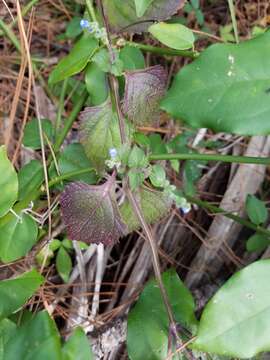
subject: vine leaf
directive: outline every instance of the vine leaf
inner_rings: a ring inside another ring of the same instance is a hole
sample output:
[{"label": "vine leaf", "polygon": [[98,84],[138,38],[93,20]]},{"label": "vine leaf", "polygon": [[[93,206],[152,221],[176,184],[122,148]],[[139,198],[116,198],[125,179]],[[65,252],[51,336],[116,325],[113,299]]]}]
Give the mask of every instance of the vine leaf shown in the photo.
[{"label": "vine leaf", "polygon": [[[81,126],[80,135],[80,140],[85,150],[86,154],[99,173],[103,172],[105,165],[105,161],[109,156],[109,148],[119,148],[121,145],[121,140],[119,126],[117,116],[112,110],[110,101],[107,101],[99,106],[85,108],[87,109],[80,113]],[[129,134],[130,129],[126,125],[126,133]]]},{"label": "vine leaf", "polygon": [[123,107],[123,111],[127,116],[130,121],[139,126],[152,124],[156,119],[159,112],[159,103],[165,93],[167,76],[165,69],[161,65],[157,65],[142,70],[128,71],[125,73],[126,83]]},{"label": "vine leaf", "polygon": [[[172,203],[169,198],[160,191],[153,190],[149,188],[145,187],[141,187],[136,193],[135,195],[142,211],[145,221],[149,224],[153,224],[166,215],[170,208]],[[129,233],[130,232],[137,230],[141,227],[141,225],[137,217],[134,213],[133,209],[127,198],[120,207],[120,211],[123,221],[127,224]]]},{"label": "vine leaf", "polygon": [[125,234],[127,229],[121,219],[117,204],[115,198],[115,180],[112,176],[107,182],[101,185],[94,186],[81,182],[72,183],[67,186],[61,196],[60,200],[63,220],[66,226],[69,237],[73,240],[82,241],[88,243],[102,243],[108,245],[117,242],[119,238]]},{"label": "vine leaf", "polygon": [[[141,10],[136,12],[136,6],[134,0],[104,0],[103,2],[104,10],[110,26],[111,30],[117,32],[123,30],[130,33],[140,33],[147,30],[150,22],[157,21],[165,20],[169,18],[178,11],[183,4],[184,4],[184,0],[157,0],[149,1],[143,1],[149,5],[138,8],[137,6],[137,10]],[[144,16],[138,17],[137,15],[142,15]],[[140,2],[137,0],[136,3]]]}]

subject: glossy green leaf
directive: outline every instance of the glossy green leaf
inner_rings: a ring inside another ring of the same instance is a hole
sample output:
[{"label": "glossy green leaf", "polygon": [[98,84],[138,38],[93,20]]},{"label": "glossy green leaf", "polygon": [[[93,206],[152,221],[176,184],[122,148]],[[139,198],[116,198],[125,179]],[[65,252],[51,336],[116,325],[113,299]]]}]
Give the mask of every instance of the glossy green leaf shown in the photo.
[{"label": "glossy green leaf", "polygon": [[68,282],[70,273],[72,269],[72,262],[69,254],[65,249],[65,248],[61,246],[57,253],[56,260],[56,268],[58,273],[65,283],[67,283]]},{"label": "glossy green leaf", "polygon": [[[105,162],[109,157],[109,149],[114,148],[119,148],[121,145],[121,140],[118,119],[116,115],[112,110],[110,102],[109,101],[99,106],[86,108],[80,115],[81,125],[80,139],[86,154],[97,171],[100,172],[104,171]],[[126,132],[128,136],[132,132],[127,125],[126,128]]]},{"label": "glossy green leaf", "polygon": [[17,175],[12,165],[7,156],[6,150],[4,146],[0,146],[0,173],[2,174],[0,178],[0,186],[1,190],[0,203],[0,217],[4,216],[12,207],[17,199],[18,191],[18,182]]},{"label": "glossy green leaf", "polygon": [[44,279],[35,269],[25,273],[17,277],[6,280],[2,280],[0,283],[0,300],[1,298],[0,307],[0,317],[1,319],[10,315],[24,305],[27,300],[31,297],[44,282]]},{"label": "glossy green leaf", "polygon": [[235,358],[250,358],[261,352],[270,350],[270,324],[269,320],[270,310],[270,284],[269,280],[270,264],[270,260],[260,260],[250,265],[233,275],[218,291],[206,306],[203,312],[199,325],[197,336],[193,347],[201,351],[223,355]]},{"label": "glossy green leaf", "polygon": [[267,220],[268,216],[268,212],[264,202],[258,199],[256,196],[252,195],[248,195],[246,199],[246,209],[248,216],[253,223],[257,225],[259,225],[263,223]]},{"label": "glossy green leaf", "polygon": [[123,69],[126,70],[132,70],[143,69],[145,66],[145,61],[143,53],[138,49],[134,47],[126,45],[120,51],[120,52],[119,56],[123,63]]},{"label": "glossy green leaf", "polygon": [[22,199],[27,197],[40,187],[42,183],[44,178],[44,174],[43,167],[40,161],[36,160],[31,160],[30,162],[25,165],[19,170],[18,175],[19,187],[19,191],[18,200],[22,200]]},{"label": "glossy green leaf", "polygon": [[146,11],[153,2],[155,0],[134,0],[135,4],[136,12],[137,17],[142,17],[145,13]]},{"label": "glossy green leaf", "polygon": [[[115,31],[119,31],[125,28],[125,32],[139,32],[146,31],[150,23],[154,21],[165,20],[171,17],[182,6],[183,2],[182,0],[154,0],[148,5],[146,10],[143,16],[139,17],[137,16],[135,2],[134,0],[125,0],[124,2],[121,0],[104,0],[103,3],[104,9],[110,25],[111,29]],[[149,0],[136,0],[137,3],[143,3],[146,5]],[[140,10],[140,16],[145,6],[141,6],[139,10]]]},{"label": "glossy green leaf", "polygon": [[18,354],[20,359],[27,360],[62,360],[60,336],[54,322],[47,312],[43,311],[33,316],[32,319],[23,323],[23,325],[18,328],[15,334],[7,343],[5,347],[5,360],[11,360],[18,359]]},{"label": "glossy green leaf", "polygon": [[[167,357],[168,347],[168,334],[169,330],[168,326],[169,322],[163,301],[158,287],[156,281],[153,280],[148,282],[134,307],[130,312],[128,316],[128,329],[127,342],[129,358],[133,360],[163,360]],[[180,279],[174,270],[170,270],[162,274],[163,283],[165,287],[177,322],[192,331],[196,328],[197,322],[194,314],[195,304],[191,294]]]},{"label": "glossy green leaf", "polygon": [[14,214],[11,220],[6,223],[0,223],[0,257],[3,262],[6,263],[16,260],[26,255],[28,252],[38,240],[37,236],[38,234],[38,227],[36,223],[29,215],[25,214],[20,214],[16,217]]},{"label": "glossy green leaf", "polygon": [[254,39],[236,44],[217,44],[209,47],[191,64],[183,68],[177,75],[170,90],[161,104],[162,109],[166,111],[176,118],[183,120],[193,127],[200,128],[209,128],[215,131],[251,135],[262,135],[270,133],[270,55],[270,30]]},{"label": "glossy green leaf", "polygon": [[94,53],[98,47],[98,42],[92,37],[88,34],[84,33],[80,39],[76,43],[70,53],[59,62],[50,75],[49,79],[50,85],[58,82],[78,73],[83,70]]},{"label": "glossy green leaf", "polygon": [[[150,189],[151,188],[142,187],[134,193],[139,204],[142,210],[145,220],[148,224],[152,224],[157,222],[168,213],[172,203],[168,197],[162,192]],[[141,227],[140,223],[131,206],[127,198],[120,207],[120,212],[123,220],[128,227],[129,232],[137,230]]]},{"label": "glossy green leaf", "polygon": [[181,24],[171,24],[162,22],[150,26],[148,30],[153,36],[163,44],[169,47],[174,49],[183,50],[192,48],[195,40],[193,33],[190,29],[185,26]]},{"label": "glossy green leaf", "polygon": [[267,237],[258,233],[256,233],[249,238],[246,244],[246,247],[247,251],[251,252],[256,251],[262,251],[267,248],[270,244],[270,238]]},{"label": "glossy green leaf", "polygon": [[[26,124],[24,132],[23,142],[24,146],[31,148],[35,150],[41,149],[41,144],[40,139],[39,128],[38,119],[34,118]],[[42,130],[46,135],[49,140],[52,140],[53,132],[52,122],[50,120],[46,119],[41,119],[41,122]],[[45,143],[46,145],[46,141],[44,141]]]},{"label": "glossy green leaf", "polygon": [[90,62],[87,66],[85,73],[85,82],[87,90],[90,96],[92,105],[94,106],[99,105],[105,102],[108,96],[108,87],[106,73],[100,69],[100,67],[94,62]]},{"label": "glossy green leaf", "polygon": [[[79,143],[74,143],[67,146],[60,155],[58,164],[61,175],[63,175],[69,172],[78,171],[87,168],[91,169],[91,164],[85,153],[83,146]],[[79,175],[71,177],[67,180],[72,181],[82,181],[89,184],[95,184],[97,181],[97,177],[95,173],[94,168],[93,171],[89,171],[89,173]]]},{"label": "glossy green leaf", "polygon": [[64,345],[62,351],[62,356],[63,356],[62,360],[94,360],[94,357],[90,346],[90,342],[82,329],[78,327],[73,333]]}]

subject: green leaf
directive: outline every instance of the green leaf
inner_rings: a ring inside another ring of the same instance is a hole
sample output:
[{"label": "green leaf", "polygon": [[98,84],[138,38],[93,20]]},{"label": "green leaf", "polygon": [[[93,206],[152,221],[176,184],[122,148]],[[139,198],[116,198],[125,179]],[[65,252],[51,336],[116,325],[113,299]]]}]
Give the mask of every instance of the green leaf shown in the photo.
[{"label": "green leaf", "polygon": [[156,65],[142,70],[128,71],[125,74],[126,83],[123,107],[123,111],[131,122],[139,126],[152,125],[158,119],[159,111],[159,103],[165,93],[167,78],[167,74],[164,68],[160,65]]},{"label": "green leaf", "polygon": [[132,169],[128,172],[129,184],[132,191],[133,191],[143,184],[144,179],[145,181],[145,176],[143,172],[141,170],[137,169]]},{"label": "green leaf", "polygon": [[2,319],[10,315],[24,305],[27,300],[31,297],[44,282],[44,278],[34,269],[15,278],[0,281],[0,296],[1,300],[0,305],[0,318]]},{"label": "green leaf", "polygon": [[121,236],[125,234],[127,229],[120,217],[118,206],[115,197],[115,179],[111,176],[104,184],[96,186],[87,184],[80,182],[72,183],[65,187],[65,191],[61,195],[60,201],[61,205],[63,219],[67,229],[70,239],[75,240],[79,240],[88,243],[101,243],[108,245],[117,242]]},{"label": "green leaf", "polygon": [[[130,312],[128,316],[128,327],[127,344],[129,357],[133,360],[163,360],[167,357],[168,347],[168,343],[169,323],[164,304],[161,297],[160,291],[155,280],[152,280],[146,285],[135,306]],[[177,322],[191,330],[196,329],[197,321],[194,314],[195,306],[194,301],[191,294],[180,279],[174,270],[170,270],[162,274],[162,279],[165,287]]]},{"label": "green leaf", "polygon": [[[198,128],[209,128],[218,132],[226,132],[247,135],[262,135],[270,133],[270,124],[269,120],[270,114],[270,30],[254,39],[236,44],[217,44],[209,47],[191,64],[183,68],[177,75],[170,90],[161,104],[162,109],[179,119],[183,120],[192,126]],[[260,66],[253,65],[260,64]]]},{"label": "green leaf", "polygon": [[266,207],[263,201],[259,200],[256,196],[252,195],[249,194],[246,199],[246,209],[248,216],[253,223],[257,225],[259,225],[263,223],[267,220],[268,216],[268,212]]},{"label": "green leaf", "polygon": [[123,63],[119,56],[119,51],[115,49],[113,49],[114,60],[113,64],[111,61],[109,52],[107,49],[101,48],[93,57],[92,61],[96,63],[99,68],[104,72],[108,72],[111,73],[116,76],[121,76],[123,71]]},{"label": "green leaf", "polygon": [[9,339],[15,335],[16,329],[16,324],[12,321],[8,319],[4,319],[0,321],[0,360],[5,360],[4,355],[4,348]]},{"label": "green leaf", "polygon": [[105,102],[108,96],[108,87],[106,73],[100,69],[100,67],[94,62],[90,62],[87,66],[85,74],[85,82],[87,90],[90,96],[92,105],[96,106],[101,104]]},{"label": "green leaf", "polygon": [[[154,21],[165,20],[169,18],[176,13],[183,3],[183,0],[153,0],[149,5],[146,10],[143,16],[138,17],[136,13],[136,8],[134,0],[125,0],[124,2],[121,0],[104,0],[103,4],[106,16],[109,22],[110,28],[116,32],[121,30],[125,28],[125,32],[132,32],[130,33],[146,31],[150,21]],[[148,2],[150,0],[144,0],[144,3]],[[142,10],[145,7],[141,7]],[[136,2],[139,3],[139,0]],[[142,0],[140,1],[142,4]]]},{"label": "green leaf", "polygon": [[[121,145],[121,140],[119,128],[118,119],[116,115],[112,110],[110,102],[108,101],[99,106],[86,108],[80,115],[81,125],[80,139],[86,154],[97,171],[101,173],[104,171],[105,166],[105,162],[109,157],[109,149],[114,148],[119,148]],[[131,130],[126,125],[126,132],[128,136],[131,132]]]},{"label": "green leaf", "polygon": [[61,246],[57,253],[56,260],[56,268],[58,273],[64,282],[66,283],[68,282],[70,273],[72,269],[72,262],[70,256],[63,246]]},{"label": "green leaf", "polygon": [[140,49],[127,45],[120,50],[120,52],[119,56],[123,63],[123,69],[126,70],[132,70],[143,69],[145,66],[145,61],[144,56]]},{"label": "green leaf", "polygon": [[62,360],[60,337],[55,324],[47,312],[43,311],[40,312],[31,319],[18,328],[15,334],[8,342],[5,347],[5,360],[11,360],[18,359],[18,353],[20,359],[27,360],[47,360],[51,359],[56,360]]},{"label": "green leaf", "polygon": [[129,155],[128,160],[128,166],[131,168],[141,168],[147,166],[148,162],[147,158],[143,150],[139,148],[139,147],[135,145],[132,149]]},{"label": "green leaf", "polygon": [[41,185],[43,181],[44,177],[43,167],[40,161],[36,160],[31,160],[30,162],[25,165],[20,169],[18,173],[19,191],[18,200],[22,200],[22,199],[27,197],[36,191]]},{"label": "green leaf", "polygon": [[[34,118],[32,120],[27,123],[24,132],[23,142],[24,146],[31,148],[35,150],[41,149],[41,145],[39,132],[39,128],[38,119]],[[41,121],[42,131],[45,133],[49,140],[52,140],[53,134],[53,129],[51,121],[47,119],[41,119]]]},{"label": "green leaf", "polygon": [[[171,202],[169,198],[165,196],[163,192],[150,189],[151,188],[141,187],[135,194],[137,200],[140,205],[143,214],[146,222],[150,224],[156,223],[168,213],[171,206]],[[131,206],[127,198],[120,207],[120,211],[122,218],[124,222],[128,227],[129,232],[137,230],[141,227],[140,223]]]},{"label": "green leaf", "polygon": [[83,70],[94,53],[98,47],[98,42],[88,34],[84,33],[80,39],[76,43],[73,48],[68,55],[61,60],[53,70],[49,78],[49,83],[54,84],[69,77],[78,73]]},{"label": "green leaf", "polygon": [[3,262],[6,263],[16,260],[26,255],[33,246],[37,241],[38,229],[36,222],[27,214],[22,214],[18,216],[13,215],[10,221],[1,223],[0,220],[0,257]]},{"label": "green leaf", "polygon": [[73,333],[64,345],[62,351],[62,356],[63,356],[62,360],[94,360],[94,357],[90,346],[90,342],[82,329],[78,327]]},{"label": "green leaf", "polygon": [[153,2],[155,0],[134,0],[135,4],[136,12],[137,17],[142,17],[145,13],[146,11]]},{"label": "green leaf", "polygon": [[270,329],[269,315],[270,311],[270,300],[269,296],[270,290],[269,276],[270,268],[270,260],[260,260],[248,266],[231,277],[214,296],[206,306],[203,312],[200,322],[197,337],[193,346],[195,348],[202,351],[228,356],[235,358],[250,358],[261,352],[270,350],[270,339],[269,335]]},{"label": "green leaf", "polygon": [[18,182],[17,175],[12,165],[7,156],[6,150],[4,146],[0,146],[0,172],[2,175],[0,179],[1,196],[0,197],[0,217],[4,216],[12,207],[17,199],[18,189]]},{"label": "green leaf", "polygon": [[[68,145],[60,155],[59,160],[59,168],[61,175],[63,175],[69,172],[78,171],[82,169],[88,168],[90,169],[92,167],[90,162],[85,153],[83,146],[79,143],[74,143],[69,145]],[[67,180],[72,181],[82,181],[89,184],[95,184],[97,181],[97,177],[95,173],[94,168],[93,171],[89,171],[89,173],[79,175],[71,177]]]},{"label": "green leaf", "polygon": [[247,251],[251,252],[256,251],[262,251],[267,248],[270,244],[270,239],[267,237],[258,233],[256,233],[249,238],[246,244],[246,247]]},{"label": "green leaf", "polygon": [[73,39],[75,38],[82,33],[82,30],[80,26],[81,17],[74,16],[68,24],[66,28],[65,35],[66,38]]},{"label": "green leaf", "polygon": [[163,187],[165,186],[166,178],[166,173],[164,167],[158,164],[152,166],[152,170],[150,175],[149,177],[151,182],[153,186],[158,187]]},{"label": "green leaf", "polygon": [[185,26],[181,24],[171,24],[162,22],[153,25],[148,28],[149,32],[157,39],[163,44],[169,47],[174,49],[183,50],[192,48],[195,40],[193,33],[190,29]]}]

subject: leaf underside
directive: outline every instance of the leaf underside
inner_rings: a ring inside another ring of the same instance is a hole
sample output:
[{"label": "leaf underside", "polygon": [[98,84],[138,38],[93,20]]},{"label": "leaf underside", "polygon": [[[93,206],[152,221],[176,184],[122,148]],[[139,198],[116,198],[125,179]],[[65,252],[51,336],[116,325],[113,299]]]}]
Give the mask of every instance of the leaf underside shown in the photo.
[{"label": "leaf underside", "polygon": [[70,185],[66,186],[60,200],[63,219],[66,226],[69,237],[73,240],[82,241],[88,243],[102,243],[106,245],[112,244],[118,241],[118,239],[126,233],[126,227],[120,217],[117,204],[115,198],[115,186],[114,181],[111,177],[107,182],[102,185],[96,186],[92,186],[81,182],[71,183]]},{"label": "leaf underside", "polygon": [[159,103],[165,93],[167,77],[167,73],[163,67],[159,65],[151,67],[142,70],[128,71],[125,74],[126,82],[123,109],[124,113],[133,124],[140,126],[153,124],[158,117],[159,111]]},{"label": "leaf underside", "polygon": [[184,0],[154,0],[148,8],[142,17],[137,17],[135,4],[134,0],[104,0],[103,2],[104,10],[109,22],[110,27],[112,31],[118,32],[122,30],[126,32],[133,33],[140,33],[147,30],[150,24],[155,21],[165,20],[169,18],[178,11],[183,4],[184,4]]}]

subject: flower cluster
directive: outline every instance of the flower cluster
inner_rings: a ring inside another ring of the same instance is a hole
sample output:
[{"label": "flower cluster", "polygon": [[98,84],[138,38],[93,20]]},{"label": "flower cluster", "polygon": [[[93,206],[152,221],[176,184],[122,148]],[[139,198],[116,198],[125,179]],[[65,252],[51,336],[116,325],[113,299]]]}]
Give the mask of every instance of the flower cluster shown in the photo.
[{"label": "flower cluster", "polygon": [[96,39],[101,40],[104,45],[108,45],[108,39],[106,30],[104,27],[100,28],[98,23],[96,22],[90,22],[86,19],[82,19],[80,22],[80,27],[89,31],[89,33],[90,33],[94,35]]}]

